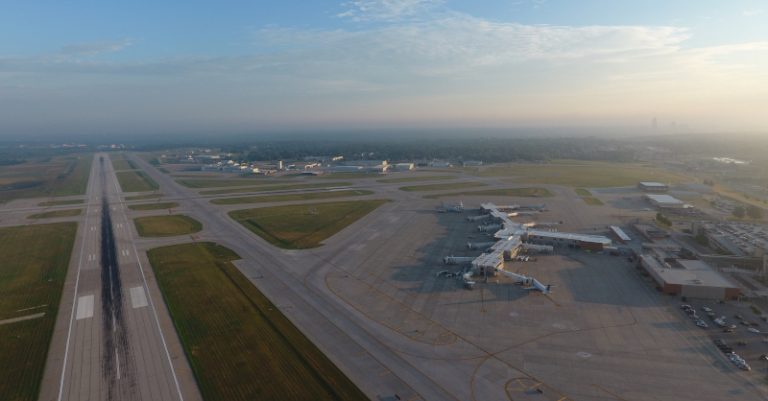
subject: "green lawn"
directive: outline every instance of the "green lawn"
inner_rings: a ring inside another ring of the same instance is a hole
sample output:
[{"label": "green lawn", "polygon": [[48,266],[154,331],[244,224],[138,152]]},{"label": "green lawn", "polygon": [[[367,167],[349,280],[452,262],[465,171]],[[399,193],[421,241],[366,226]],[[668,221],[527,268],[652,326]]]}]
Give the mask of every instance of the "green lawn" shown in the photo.
[{"label": "green lawn", "polygon": [[295,400],[340,401],[369,399],[251,283],[231,262],[240,257],[228,249],[212,243],[196,243],[170,246],[149,250],[148,256],[167,306],[203,397],[207,401]]},{"label": "green lawn", "polygon": [[0,228],[0,255],[3,261],[0,267],[0,321],[43,313],[43,317],[14,323],[0,324],[0,400],[29,401],[37,400],[51,338],[77,229],[77,223],[57,223]]},{"label": "green lawn", "polygon": [[404,183],[408,182],[429,181],[445,180],[458,178],[458,176],[452,175],[440,175],[420,176],[416,175],[418,176],[414,176],[395,178],[381,179],[376,181],[382,183]]},{"label": "green lawn", "polygon": [[110,156],[110,157],[114,170],[118,171],[119,170],[131,170],[136,169],[136,166],[122,154],[114,154]]},{"label": "green lawn", "polygon": [[668,183],[676,183],[690,181],[688,177],[652,166],[634,163],[622,163],[571,161],[557,161],[552,163],[542,164],[518,164],[496,165],[487,167],[467,169],[469,173],[479,176],[488,177],[507,177],[514,178],[514,182],[542,184],[550,184],[577,187],[608,187],[633,186],[642,181],[656,181]]},{"label": "green lawn", "polygon": [[177,179],[176,182],[189,188],[211,188],[228,187],[247,186],[270,185],[286,183],[287,181],[274,180],[274,179],[261,176],[254,176],[249,178],[229,179],[187,179]]},{"label": "green lawn", "polygon": [[179,206],[179,204],[175,202],[163,202],[161,203],[150,203],[130,205],[128,207],[129,209],[137,211],[154,210],[175,208]]},{"label": "green lawn", "polygon": [[0,202],[23,198],[82,195],[85,193],[93,159],[93,154],[84,154],[54,157],[50,159],[31,161],[16,165],[0,166]]},{"label": "green lawn", "polygon": [[424,196],[424,198],[431,199],[436,199],[445,197],[460,196],[499,196],[522,197],[552,197],[553,195],[550,191],[544,188],[538,188],[533,187],[529,188],[520,188],[500,189],[476,191],[469,191],[444,194],[436,194]]},{"label": "green lawn", "polygon": [[456,190],[479,187],[486,186],[486,184],[479,182],[458,182],[454,183],[450,183],[432,184],[426,185],[406,186],[398,188],[403,191],[414,192],[438,191],[441,190]]},{"label": "green lawn", "polygon": [[599,199],[594,197],[582,197],[583,201],[589,205],[596,206],[601,206],[605,204]]},{"label": "green lawn", "polygon": [[66,209],[64,210],[57,210],[45,212],[34,214],[27,216],[27,218],[32,219],[54,218],[61,217],[71,217],[78,216],[82,213],[82,209]]},{"label": "green lawn", "polygon": [[574,191],[579,195],[586,204],[594,206],[601,206],[605,204],[599,199],[593,196],[591,192],[584,188],[576,188]]},{"label": "green lawn", "polygon": [[202,230],[202,224],[198,221],[190,217],[183,215],[170,215],[166,216],[151,216],[134,218],[134,222],[138,232],[141,237],[161,237],[182,235],[195,233]]},{"label": "green lawn", "polygon": [[322,241],[330,237],[369,213],[388,201],[386,200],[364,200],[362,201],[346,201],[249,209],[233,211],[229,213],[231,217],[267,241],[279,247],[289,249],[298,249],[311,248],[320,246]]},{"label": "green lawn", "polygon": [[367,190],[344,190],[340,191],[318,192],[294,194],[258,196],[219,199],[212,200],[211,203],[222,205],[258,203],[293,201],[320,199],[329,199],[342,197],[363,196],[375,193]]},{"label": "green lawn", "polygon": [[80,199],[77,199],[73,200],[56,200],[41,202],[37,205],[44,207],[57,206],[72,205],[83,204],[84,200]]},{"label": "green lawn", "polygon": [[123,192],[140,192],[156,190],[159,188],[157,183],[143,171],[122,171],[120,172],[116,172],[116,175]]},{"label": "green lawn", "polygon": [[321,183],[297,184],[269,185],[254,187],[246,187],[226,189],[216,190],[201,191],[200,195],[216,195],[242,193],[259,192],[274,191],[289,190],[312,189],[348,186],[353,184],[346,182],[323,182]]}]

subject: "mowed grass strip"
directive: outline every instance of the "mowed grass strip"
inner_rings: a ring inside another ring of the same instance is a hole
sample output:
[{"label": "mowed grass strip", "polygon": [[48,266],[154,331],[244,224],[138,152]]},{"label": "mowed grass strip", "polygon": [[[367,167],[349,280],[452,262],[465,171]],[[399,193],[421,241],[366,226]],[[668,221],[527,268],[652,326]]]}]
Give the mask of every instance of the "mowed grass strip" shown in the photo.
[{"label": "mowed grass strip", "polygon": [[119,159],[112,158],[112,163],[114,170],[118,171],[121,170],[131,170],[136,169],[136,166],[129,160],[123,158]]},{"label": "mowed grass strip", "polygon": [[146,195],[128,196],[124,198],[126,202],[127,201],[145,200],[150,199],[158,199],[162,198],[163,194],[148,194]]},{"label": "mowed grass strip", "polygon": [[455,179],[459,177],[452,175],[432,175],[430,176],[415,176],[395,178],[381,179],[376,181],[382,183],[402,183],[424,181],[435,181],[442,180]]},{"label": "mowed grass strip", "polygon": [[168,209],[174,208],[179,206],[179,204],[175,202],[163,202],[159,203],[152,203],[129,205],[128,208],[132,210],[139,211],[153,210]]},{"label": "mowed grass strip", "polygon": [[200,195],[216,195],[242,193],[275,191],[311,189],[318,189],[336,187],[343,187],[353,185],[348,182],[323,182],[321,183],[295,184],[273,185],[250,187],[215,190],[200,191]]},{"label": "mowed grass strip", "polygon": [[285,183],[290,181],[278,180],[261,176],[256,176],[258,177],[234,179],[177,179],[176,182],[189,188],[211,188],[230,187],[247,186],[272,185]]},{"label": "mowed grass strip", "polygon": [[51,159],[26,162],[18,165],[0,166],[0,202],[24,198],[83,195],[85,193],[93,159],[93,154],[78,155],[55,157]]},{"label": "mowed grass strip", "polygon": [[581,198],[586,204],[594,206],[601,206],[605,204],[599,199],[593,196],[593,194],[588,190],[584,188],[576,188],[575,191]]},{"label": "mowed grass strip", "polygon": [[228,249],[212,243],[193,243],[152,249],[148,253],[149,260],[203,397],[206,401],[297,400],[342,400],[368,400],[366,396],[249,281],[231,262],[240,257]]},{"label": "mowed grass strip", "polygon": [[362,200],[360,201],[347,201],[271,207],[240,210],[229,212],[230,216],[250,230],[272,244],[285,249],[301,249],[312,248],[320,246],[322,241],[330,237],[369,213],[389,200]]},{"label": "mowed grass strip", "polygon": [[80,199],[77,199],[73,200],[58,200],[41,202],[37,205],[42,207],[59,206],[72,205],[83,204],[84,200]]},{"label": "mowed grass strip", "polygon": [[79,216],[82,212],[82,209],[66,209],[64,210],[58,210],[50,211],[34,214],[27,216],[27,218],[32,219],[54,218]]},{"label": "mowed grass strip", "polygon": [[182,215],[171,215],[167,216],[153,216],[139,217],[134,219],[134,223],[137,229],[138,234],[142,237],[162,237],[182,235],[195,233],[202,230],[202,224],[198,221],[188,216]]},{"label": "mowed grass strip", "polygon": [[0,324],[0,400],[29,401],[37,400],[51,338],[77,229],[77,223],[57,223],[0,228],[0,256],[3,261],[0,267],[0,320],[13,319],[43,313],[43,317],[14,323]]},{"label": "mowed grass strip", "polygon": [[431,199],[436,199],[445,197],[460,196],[499,196],[522,197],[550,197],[554,196],[547,188],[528,187],[526,188],[520,188],[498,189],[478,191],[470,191],[442,194],[425,195],[424,198]]},{"label": "mowed grass strip", "polygon": [[138,192],[157,190],[159,187],[157,183],[143,171],[121,171],[115,173],[123,192]]},{"label": "mowed grass strip", "polygon": [[511,164],[469,169],[465,170],[474,175],[484,177],[511,177],[516,182],[560,185],[574,187],[610,187],[633,186],[642,181],[654,181],[676,183],[690,181],[689,177],[652,166],[634,163],[623,163],[572,161],[557,161],[549,164]]},{"label": "mowed grass strip", "polygon": [[426,185],[406,186],[398,188],[403,191],[412,192],[423,192],[445,190],[455,190],[480,187],[488,185],[481,182],[458,182],[452,183],[430,184]]},{"label": "mowed grass strip", "polygon": [[374,193],[373,191],[363,190],[344,190],[342,191],[318,192],[294,194],[263,196],[241,197],[236,198],[214,199],[210,203],[221,205],[260,203],[294,201],[322,199],[330,199],[344,197],[361,196],[370,195]]}]

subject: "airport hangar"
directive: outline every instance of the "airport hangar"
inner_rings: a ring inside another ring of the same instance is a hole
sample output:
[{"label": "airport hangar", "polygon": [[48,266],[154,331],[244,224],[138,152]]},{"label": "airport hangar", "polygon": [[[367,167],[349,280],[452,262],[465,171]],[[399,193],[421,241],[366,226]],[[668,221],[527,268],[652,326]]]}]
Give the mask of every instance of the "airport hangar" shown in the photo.
[{"label": "airport hangar", "polygon": [[683,209],[689,207],[682,201],[672,196],[663,194],[646,194],[645,197],[650,203],[656,207],[664,209]]},{"label": "airport hangar", "polygon": [[640,262],[641,266],[655,281],[663,293],[671,295],[678,295],[693,298],[724,300],[736,300],[740,296],[741,290],[709,265],[699,260],[685,260],[679,259],[666,262],[651,254],[641,255]]},{"label": "airport hangar", "polygon": [[669,186],[665,184],[657,182],[641,182],[638,184],[638,188],[647,192],[665,192],[669,190]]}]

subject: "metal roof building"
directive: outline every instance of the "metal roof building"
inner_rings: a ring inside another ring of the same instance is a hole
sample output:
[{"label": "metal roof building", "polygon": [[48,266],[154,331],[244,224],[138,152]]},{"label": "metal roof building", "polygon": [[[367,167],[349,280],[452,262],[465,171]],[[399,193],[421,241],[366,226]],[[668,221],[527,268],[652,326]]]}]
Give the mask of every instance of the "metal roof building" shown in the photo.
[{"label": "metal roof building", "polygon": [[669,195],[651,194],[646,194],[645,198],[655,206],[662,208],[685,208],[686,204],[682,201]]},{"label": "metal roof building", "polygon": [[726,300],[738,299],[741,289],[702,260],[686,260],[678,259],[670,263],[664,262],[654,255],[646,254],[641,257],[641,265],[646,271],[657,283],[661,291],[667,294],[672,294],[695,298]]}]

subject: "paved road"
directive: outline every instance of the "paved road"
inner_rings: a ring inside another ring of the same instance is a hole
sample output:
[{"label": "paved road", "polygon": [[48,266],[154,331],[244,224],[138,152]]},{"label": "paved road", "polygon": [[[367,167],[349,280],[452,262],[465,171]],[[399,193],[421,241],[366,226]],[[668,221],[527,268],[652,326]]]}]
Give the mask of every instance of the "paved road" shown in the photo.
[{"label": "paved road", "polygon": [[86,213],[81,223],[73,255],[69,277],[65,289],[41,393],[41,400],[197,400],[201,398],[179,346],[175,332],[160,323],[168,319],[162,301],[153,294],[144,271],[133,244],[133,229],[127,219],[114,172],[108,155],[97,154],[88,184]]}]

